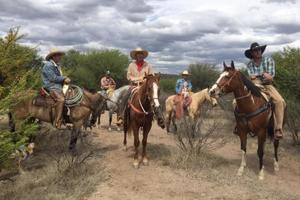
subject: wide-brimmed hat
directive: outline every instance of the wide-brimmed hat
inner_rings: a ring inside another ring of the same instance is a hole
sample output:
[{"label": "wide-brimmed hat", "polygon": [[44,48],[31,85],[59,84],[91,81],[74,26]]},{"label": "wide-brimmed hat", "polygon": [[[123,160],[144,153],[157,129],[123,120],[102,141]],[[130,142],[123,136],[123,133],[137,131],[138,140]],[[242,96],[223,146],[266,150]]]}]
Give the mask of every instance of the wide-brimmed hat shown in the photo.
[{"label": "wide-brimmed hat", "polygon": [[51,49],[47,56],[45,58],[46,60],[50,60],[53,56],[58,54],[63,55],[66,53],[62,51],[57,49],[58,48],[54,48],[52,49]]},{"label": "wide-brimmed hat", "polygon": [[261,46],[256,42],[255,42],[251,44],[249,49],[245,50],[245,51],[244,53],[247,58],[252,59],[252,58],[251,52],[252,50],[261,49],[262,54],[265,50],[267,45],[263,45]]},{"label": "wide-brimmed hat", "polygon": [[190,76],[191,74],[187,71],[189,70],[185,70],[180,74],[183,76]]},{"label": "wide-brimmed hat", "polygon": [[136,54],[139,53],[143,53],[145,59],[148,55],[148,51],[141,48],[136,48],[136,49],[131,51],[130,54],[130,55],[132,59],[136,59]]}]

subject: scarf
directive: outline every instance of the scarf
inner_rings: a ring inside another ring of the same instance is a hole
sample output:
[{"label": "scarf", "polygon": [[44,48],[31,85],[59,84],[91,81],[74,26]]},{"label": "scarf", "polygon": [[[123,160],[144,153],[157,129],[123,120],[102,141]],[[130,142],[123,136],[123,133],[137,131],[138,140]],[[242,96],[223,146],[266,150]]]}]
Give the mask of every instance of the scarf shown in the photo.
[{"label": "scarf", "polygon": [[141,62],[136,62],[138,72],[139,70],[139,73],[142,69],[142,67],[144,63],[144,61],[139,61]]}]

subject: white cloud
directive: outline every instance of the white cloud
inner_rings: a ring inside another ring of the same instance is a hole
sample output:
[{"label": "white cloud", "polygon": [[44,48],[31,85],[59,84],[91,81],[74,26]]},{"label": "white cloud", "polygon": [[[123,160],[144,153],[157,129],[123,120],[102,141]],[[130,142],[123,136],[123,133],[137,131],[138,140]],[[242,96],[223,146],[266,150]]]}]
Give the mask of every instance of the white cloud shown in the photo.
[{"label": "white cloud", "polygon": [[4,35],[10,27],[21,26],[21,32],[28,35],[22,42],[32,46],[38,45],[41,55],[45,55],[49,48],[56,46],[66,50],[72,48],[80,50],[87,50],[91,48],[118,48],[123,52],[129,54],[130,50],[140,46],[150,51],[149,61],[156,67],[164,70],[168,69],[177,74],[179,69],[186,68],[189,63],[201,62],[220,63],[224,60],[235,59],[239,64],[247,61],[243,54],[245,49],[249,47],[250,43],[256,41],[262,44],[269,44],[266,53],[280,50],[287,45],[299,48],[300,42],[300,19],[298,14],[300,10],[300,0],[283,1],[279,0],[254,0],[250,1],[242,0],[219,1],[215,0],[206,1],[202,0],[191,0],[187,1],[177,0],[131,0],[127,1],[119,0],[44,0],[40,1],[26,0],[6,1],[0,0],[0,34]]}]

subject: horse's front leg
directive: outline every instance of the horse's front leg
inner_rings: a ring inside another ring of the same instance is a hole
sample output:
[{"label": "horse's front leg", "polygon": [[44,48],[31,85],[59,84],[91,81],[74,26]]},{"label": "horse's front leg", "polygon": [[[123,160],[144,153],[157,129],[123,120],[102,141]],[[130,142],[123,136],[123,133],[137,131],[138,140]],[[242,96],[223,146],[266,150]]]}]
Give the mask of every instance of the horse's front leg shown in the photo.
[{"label": "horse's front leg", "polygon": [[246,154],[247,138],[247,132],[245,131],[240,131],[239,135],[240,139],[241,147],[241,163],[239,168],[238,171],[237,175],[240,176],[243,174],[244,170],[244,169],[246,166]]},{"label": "horse's front leg", "polygon": [[69,151],[73,153],[77,152],[76,151],[76,145],[77,141],[80,131],[80,129],[75,127],[74,126],[71,133],[71,137],[69,147]]},{"label": "horse's front leg", "polygon": [[258,134],[258,145],[257,154],[259,158],[259,180],[263,180],[264,178],[264,167],[263,163],[264,149],[266,137],[267,131],[268,130],[265,129],[261,130]]},{"label": "horse's front leg", "polygon": [[274,150],[274,171],[279,171],[278,156],[278,150],[279,144],[279,140],[275,140],[275,138],[273,142]]},{"label": "horse's front leg", "polygon": [[142,161],[144,165],[148,165],[148,160],[146,152],[147,140],[149,131],[150,131],[152,124],[150,120],[149,124],[144,126],[143,129],[143,138],[142,143],[143,147],[142,154]]},{"label": "horse's front leg", "polygon": [[137,168],[135,169],[139,168],[139,159],[138,161],[139,153],[138,148],[140,143],[139,138],[139,127],[137,126],[133,126],[134,142],[134,152],[135,150],[134,156],[134,160],[133,164],[134,168]]},{"label": "horse's front leg", "polygon": [[172,114],[172,111],[167,111],[167,115],[166,119],[167,117],[166,125],[166,129],[169,134],[170,130],[170,126]]},{"label": "horse's front leg", "polygon": [[102,112],[100,112],[97,118],[96,128],[100,128],[100,127],[101,113]]},{"label": "horse's front leg", "polygon": [[108,130],[111,131],[112,131],[111,125],[112,121],[112,115],[113,115],[111,110],[109,110],[109,126]]}]

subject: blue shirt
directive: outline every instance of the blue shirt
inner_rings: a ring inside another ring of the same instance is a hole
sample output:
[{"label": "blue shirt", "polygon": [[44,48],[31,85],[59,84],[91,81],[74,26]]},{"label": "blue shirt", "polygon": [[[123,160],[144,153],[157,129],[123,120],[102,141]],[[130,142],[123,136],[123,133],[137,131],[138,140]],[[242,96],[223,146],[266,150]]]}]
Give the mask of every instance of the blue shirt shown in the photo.
[{"label": "blue shirt", "polygon": [[275,75],[275,64],[274,60],[270,57],[262,57],[262,60],[259,66],[256,65],[252,59],[247,65],[248,74],[251,76],[252,75],[260,76],[265,72],[266,72],[272,75],[273,78]]},{"label": "blue shirt", "polygon": [[63,83],[63,82],[65,78],[62,74],[60,68],[54,61],[50,60],[51,61],[45,61],[42,70],[42,75],[43,87],[49,90],[49,91],[54,90],[62,91]]},{"label": "blue shirt", "polygon": [[176,94],[180,94],[181,93],[184,86],[184,82],[187,82],[187,88],[191,90],[192,89],[192,85],[190,81],[189,80],[185,80],[182,78],[180,79],[178,79],[176,83],[176,89],[175,87],[176,93]]}]

